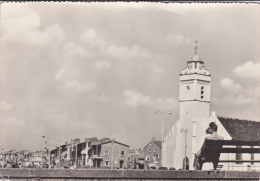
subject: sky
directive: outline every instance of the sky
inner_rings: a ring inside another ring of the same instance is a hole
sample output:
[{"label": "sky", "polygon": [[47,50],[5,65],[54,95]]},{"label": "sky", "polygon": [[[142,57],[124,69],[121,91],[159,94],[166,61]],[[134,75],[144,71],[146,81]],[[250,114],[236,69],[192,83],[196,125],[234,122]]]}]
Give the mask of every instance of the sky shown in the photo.
[{"label": "sky", "polygon": [[1,111],[1,136],[0,145],[5,144],[5,150],[15,149],[44,150],[44,140],[41,135],[47,134],[48,144],[61,144],[72,139],[79,138],[83,141],[86,137],[111,138],[135,148],[143,148],[154,137],[161,140],[161,122],[162,118],[160,114],[154,114],[155,108],[163,111],[172,110],[173,115],[165,115],[164,124],[164,136],[179,118],[179,77],[181,70],[185,68],[190,57],[194,55],[194,42],[198,40],[198,54],[203,60],[212,77],[211,89],[211,110],[220,116],[259,121],[260,95],[259,25],[260,11],[258,4],[184,3],[153,3],[95,2],[91,3],[51,2],[29,2],[25,3],[1,3],[1,36],[0,57],[1,67],[0,71],[1,93],[0,105]]}]

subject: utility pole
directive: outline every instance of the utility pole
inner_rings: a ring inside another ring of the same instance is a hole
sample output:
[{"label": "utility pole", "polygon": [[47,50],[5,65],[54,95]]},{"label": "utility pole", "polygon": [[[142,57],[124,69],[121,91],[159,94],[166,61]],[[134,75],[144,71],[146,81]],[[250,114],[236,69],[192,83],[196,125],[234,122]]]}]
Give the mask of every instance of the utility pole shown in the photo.
[{"label": "utility pole", "polygon": [[2,169],[4,166],[4,153],[5,145],[3,144],[0,148],[1,149],[2,163]]},{"label": "utility pole", "polygon": [[161,139],[161,167],[163,167],[163,142],[164,128],[163,124],[164,120],[164,116],[166,113],[171,114],[172,114],[171,110],[163,111],[156,109],[154,113],[157,114],[158,113],[162,114],[162,119],[161,117],[162,124]]},{"label": "utility pole", "polygon": [[181,132],[184,132],[185,134],[185,151],[184,164],[184,170],[186,170],[186,160],[187,162],[186,158],[187,160],[186,151],[187,147],[186,140],[186,135],[188,131],[188,129],[181,129],[180,133]]},{"label": "utility pole", "polygon": [[113,159],[114,153],[113,152],[114,140],[112,140],[111,145],[112,149],[112,153],[111,157],[112,155],[111,164],[111,171],[113,169],[114,157]]},{"label": "utility pole", "polygon": [[77,142],[76,144],[76,150],[75,148],[76,152],[76,162],[75,163],[77,169],[77,162],[78,158],[77,151]]}]

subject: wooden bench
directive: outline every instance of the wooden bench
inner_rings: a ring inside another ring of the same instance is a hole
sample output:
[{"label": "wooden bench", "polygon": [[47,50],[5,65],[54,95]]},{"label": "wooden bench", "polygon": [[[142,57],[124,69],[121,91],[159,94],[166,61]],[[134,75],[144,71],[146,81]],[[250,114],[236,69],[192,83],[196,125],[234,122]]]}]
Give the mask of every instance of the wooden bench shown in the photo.
[{"label": "wooden bench", "polygon": [[[251,141],[231,140],[205,140],[201,149],[200,157],[198,159],[198,165],[199,163],[198,169],[202,169],[202,167],[203,163],[208,162],[212,162],[213,164],[214,170],[216,170],[219,162],[260,162],[260,160],[219,160],[220,154],[223,153],[260,153],[260,140],[258,141]],[[247,146],[247,148],[246,148],[242,146]],[[259,148],[255,148],[256,145]]]}]

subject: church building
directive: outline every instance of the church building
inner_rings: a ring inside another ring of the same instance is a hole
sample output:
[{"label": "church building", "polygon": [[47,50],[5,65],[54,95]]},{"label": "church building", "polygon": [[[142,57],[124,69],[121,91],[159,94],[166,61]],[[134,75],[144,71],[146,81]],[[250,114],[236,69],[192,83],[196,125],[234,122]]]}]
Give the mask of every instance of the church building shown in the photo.
[{"label": "church building", "polygon": [[[207,129],[210,122],[215,122],[218,126],[218,133],[226,140],[236,139],[237,140],[260,140],[260,122],[248,121],[243,120],[231,121],[232,119],[217,117],[214,112],[210,116],[211,86],[211,76],[209,71],[205,68],[203,59],[197,55],[197,44],[195,47],[195,54],[187,61],[186,68],[182,70],[180,75],[179,94],[180,109],[179,118],[166,136],[163,141],[163,166],[168,168],[173,167],[177,169],[193,170],[194,154],[201,148],[206,136],[205,130]],[[238,125],[239,127],[244,126],[244,130],[250,130],[250,125],[257,127],[254,130],[254,136],[248,136],[249,132],[245,131],[242,133],[236,133],[237,131],[232,128],[232,124]],[[223,169],[228,170],[237,169],[236,163],[224,163]],[[227,157],[237,159],[236,154],[221,154],[221,157]],[[212,169],[214,166],[208,167],[205,164],[204,169]],[[248,168],[245,165],[240,168],[243,169]]]}]

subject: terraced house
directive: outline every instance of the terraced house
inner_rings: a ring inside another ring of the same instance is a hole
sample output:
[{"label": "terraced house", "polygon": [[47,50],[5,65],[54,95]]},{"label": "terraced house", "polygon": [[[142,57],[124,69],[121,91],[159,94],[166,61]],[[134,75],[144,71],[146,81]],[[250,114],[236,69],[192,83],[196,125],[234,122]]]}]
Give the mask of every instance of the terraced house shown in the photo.
[{"label": "terraced house", "polygon": [[160,167],[161,167],[161,141],[155,140],[155,137],[153,137],[151,141],[145,146],[143,150],[144,154],[144,167],[145,169],[156,168],[156,169]]}]

